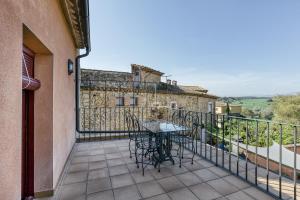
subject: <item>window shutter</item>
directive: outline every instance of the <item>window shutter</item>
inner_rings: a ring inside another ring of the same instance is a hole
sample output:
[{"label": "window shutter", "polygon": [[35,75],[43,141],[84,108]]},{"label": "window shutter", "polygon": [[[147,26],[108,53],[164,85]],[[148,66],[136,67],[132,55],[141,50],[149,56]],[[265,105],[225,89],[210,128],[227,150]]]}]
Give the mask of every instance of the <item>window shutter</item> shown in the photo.
[{"label": "window shutter", "polygon": [[27,48],[24,47],[23,49],[22,58],[22,89],[27,90],[37,90],[39,87],[40,89],[40,81],[36,79],[34,79],[34,54],[30,52]]}]

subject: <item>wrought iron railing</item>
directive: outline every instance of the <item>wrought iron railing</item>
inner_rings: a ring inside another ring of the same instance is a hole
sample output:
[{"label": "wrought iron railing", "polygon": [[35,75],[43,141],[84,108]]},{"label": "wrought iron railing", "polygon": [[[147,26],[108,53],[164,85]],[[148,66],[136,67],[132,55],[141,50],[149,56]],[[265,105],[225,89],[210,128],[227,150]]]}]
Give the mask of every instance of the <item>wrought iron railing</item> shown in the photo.
[{"label": "wrought iron railing", "polygon": [[[131,93],[132,96],[137,95],[143,89],[147,89],[147,95],[155,95],[156,89],[151,84],[137,87],[131,83],[132,87],[126,86],[127,82],[121,83],[119,82],[108,90],[107,81],[102,83],[98,82],[87,81],[81,85],[83,92],[81,95],[80,120],[80,126],[81,132],[76,134],[76,138],[78,142],[82,142],[100,140],[120,139],[129,137],[125,122],[125,112],[129,112],[137,116],[141,121],[146,120],[160,120],[171,121],[178,124],[183,123],[185,115],[189,112],[193,112],[193,116],[198,118],[199,128],[199,133],[194,142],[196,147],[194,150],[197,155],[210,161],[216,165],[241,178],[279,199],[295,199],[300,198],[300,191],[298,179],[300,178],[300,148],[299,125],[286,124],[277,122],[223,115],[219,115],[212,113],[172,109],[168,106],[158,106],[148,103],[141,106],[137,105],[133,106],[115,106],[115,102],[108,102],[107,95],[113,95],[113,93],[109,94],[108,91],[115,92],[114,95],[118,96],[124,92]],[[177,111],[181,113],[174,120],[173,113]],[[189,142],[185,147],[192,150]],[[131,87],[131,90],[123,91]],[[185,121],[184,125],[189,126]],[[83,95],[88,96],[83,99]],[[98,98],[93,97],[98,94]]]}]

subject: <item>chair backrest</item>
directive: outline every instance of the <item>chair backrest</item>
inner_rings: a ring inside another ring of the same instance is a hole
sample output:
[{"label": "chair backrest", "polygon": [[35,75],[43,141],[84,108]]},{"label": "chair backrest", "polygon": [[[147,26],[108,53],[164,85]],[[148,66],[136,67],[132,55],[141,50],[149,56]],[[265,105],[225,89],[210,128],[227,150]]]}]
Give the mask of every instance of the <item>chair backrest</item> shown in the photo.
[{"label": "chair backrest", "polygon": [[149,137],[149,133],[143,129],[140,123],[140,121],[136,115],[134,115],[132,116],[133,120],[133,128],[136,142],[141,143],[143,143],[147,141],[148,140],[149,140],[147,136],[146,138],[147,134]]},{"label": "chair backrest", "polygon": [[191,136],[193,138],[197,137],[197,135],[201,129],[201,123],[198,114],[196,112],[188,111],[190,112],[186,113],[184,120],[184,126],[187,127],[188,131],[187,130],[187,135]]},{"label": "chair backrest", "polygon": [[130,134],[134,131],[133,122],[133,118],[132,114],[128,111],[124,111],[126,112],[124,114],[126,127],[129,134],[130,137],[132,135]]},{"label": "chair backrest", "polygon": [[172,115],[172,123],[180,125],[183,125],[184,121],[184,115],[185,117],[184,112],[186,111],[179,109],[178,109],[174,111]]}]

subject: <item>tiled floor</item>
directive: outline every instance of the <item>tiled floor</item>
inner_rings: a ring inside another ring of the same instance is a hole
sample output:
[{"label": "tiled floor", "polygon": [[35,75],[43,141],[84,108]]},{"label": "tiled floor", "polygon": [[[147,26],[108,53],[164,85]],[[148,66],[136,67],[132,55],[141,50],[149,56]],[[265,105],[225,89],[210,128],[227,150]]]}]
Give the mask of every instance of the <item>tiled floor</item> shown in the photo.
[{"label": "tiled floor", "polygon": [[251,200],[255,199],[260,200],[274,199],[224,170],[199,157],[195,157],[195,161],[192,166],[189,159],[184,162],[182,168],[179,168],[178,163],[174,165],[166,162],[161,166],[161,173],[151,166],[146,169],[144,177],[142,171],[136,167],[135,160],[129,158],[128,144],[127,140],[86,143],[82,143],[76,144],[68,162],[64,173],[56,192],[55,196],[46,200],[66,200],[136,200],[140,199],[155,200],[210,200],[214,199]]}]

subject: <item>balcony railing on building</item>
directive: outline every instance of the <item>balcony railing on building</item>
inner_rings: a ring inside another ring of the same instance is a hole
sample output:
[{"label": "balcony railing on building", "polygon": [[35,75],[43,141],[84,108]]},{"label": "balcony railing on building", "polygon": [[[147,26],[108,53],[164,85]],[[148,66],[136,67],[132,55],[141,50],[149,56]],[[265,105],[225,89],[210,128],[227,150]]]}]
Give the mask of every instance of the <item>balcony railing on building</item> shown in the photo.
[{"label": "balcony railing on building", "polygon": [[[300,190],[298,180],[300,177],[300,156],[297,152],[299,147],[300,139],[298,136],[300,125],[295,125],[263,120],[245,118],[227,115],[218,115],[213,112],[209,113],[202,110],[207,110],[207,104],[194,106],[199,110],[191,110],[187,108],[183,108],[173,107],[172,104],[164,104],[164,102],[171,102],[170,98],[163,102],[159,96],[161,90],[166,94],[176,95],[179,92],[173,87],[166,84],[158,85],[154,83],[119,82],[111,81],[98,81],[91,80],[81,83],[81,92],[80,123],[82,132],[77,134],[76,138],[78,142],[101,140],[121,139],[128,138],[128,132],[125,122],[125,114],[127,111],[134,114],[142,121],[153,120],[174,121],[173,113],[176,111],[180,113],[177,117],[178,124],[184,119],[187,113],[193,113],[192,116],[198,117],[201,129],[194,142],[196,148],[193,149],[197,155],[202,157],[225,169],[250,183],[280,199],[287,199],[291,198],[296,199],[300,197]],[[136,100],[124,100],[123,104],[117,106],[117,100],[112,102],[108,96],[119,97],[140,97]],[[192,150],[191,146],[186,145],[186,149]]]}]

